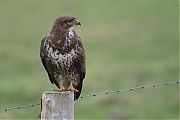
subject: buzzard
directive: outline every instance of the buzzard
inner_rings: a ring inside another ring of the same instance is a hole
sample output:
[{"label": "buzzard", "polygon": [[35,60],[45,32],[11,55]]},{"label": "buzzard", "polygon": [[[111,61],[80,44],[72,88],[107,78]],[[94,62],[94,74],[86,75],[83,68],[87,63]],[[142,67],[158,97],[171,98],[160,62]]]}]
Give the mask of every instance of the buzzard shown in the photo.
[{"label": "buzzard", "polygon": [[56,91],[73,90],[74,92],[74,100],[76,100],[79,98],[82,88],[83,80],[85,77],[86,70],[85,59],[85,52],[82,43],[81,39],[74,30],[75,29],[77,25],[81,25],[81,24],[76,17],[70,16],[61,16],[56,19],[52,28],[51,32],[42,39],[40,49],[40,55],[42,63],[45,69],[52,84],[55,84],[59,89]]}]

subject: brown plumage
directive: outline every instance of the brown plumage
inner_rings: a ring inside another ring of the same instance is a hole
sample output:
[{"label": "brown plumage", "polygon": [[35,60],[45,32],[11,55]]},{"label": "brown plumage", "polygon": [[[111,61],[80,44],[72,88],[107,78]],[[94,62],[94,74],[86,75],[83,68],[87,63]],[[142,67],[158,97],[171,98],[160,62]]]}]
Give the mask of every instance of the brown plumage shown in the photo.
[{"label": "brown plumage", "polygon": [[43,38],[41,42],[40,52],[40,56],[43,64],[48,74],[50,80],[52,84],[55,84],[60,90],[58,91],[67,90],[74,90],[74,99],[76,100],[79,98],[82,88],[83,79],[85,78],[86,69],[85,60],[85,52],[82,43],[81,39],[76,33],[74,30],[77,25],[81,25],[79,21],[78,21],[76,17],[68,16],[59,16],[55,21],[52,29],[50,33]]}]

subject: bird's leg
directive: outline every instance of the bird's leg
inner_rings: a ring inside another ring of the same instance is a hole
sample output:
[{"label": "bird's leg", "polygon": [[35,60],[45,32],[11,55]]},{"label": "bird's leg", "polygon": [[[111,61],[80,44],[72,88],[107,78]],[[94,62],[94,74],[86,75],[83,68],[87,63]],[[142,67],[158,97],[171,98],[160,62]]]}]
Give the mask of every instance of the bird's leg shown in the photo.
[{"label": "bird's leg", "polygon": [[64,88],[63,83],[60,87],[60,89],[56,89],[53,91],[59,91],[60,92],[65,90],[65,86]]},{"label": "bird's leg", "polygon": [[68,90],[71,90],[77,92],[79,91],[73,87],[72,82],[71,82],[69,87]]},{"label": "bird's leg", "polygon": [[65,88],[62,84],[59,90],[61,91],[65,90]]}]

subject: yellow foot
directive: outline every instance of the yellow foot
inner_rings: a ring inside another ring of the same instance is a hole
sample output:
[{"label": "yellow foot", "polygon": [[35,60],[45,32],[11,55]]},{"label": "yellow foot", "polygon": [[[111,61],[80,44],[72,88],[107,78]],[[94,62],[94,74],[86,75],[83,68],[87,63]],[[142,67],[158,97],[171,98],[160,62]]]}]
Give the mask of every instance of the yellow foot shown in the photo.
[{"label": "yellow foot", "polygon": [[57,92],[65,91],[65,88],[62,84],[60,88],[61,89],[54,89],[54,91],[59,91]]},{"label": "yellow foot", "polygon": [[77,92],[79,91],[73,87],[72,82],[71,82],[69,87],[68,90],[71,90]]}]

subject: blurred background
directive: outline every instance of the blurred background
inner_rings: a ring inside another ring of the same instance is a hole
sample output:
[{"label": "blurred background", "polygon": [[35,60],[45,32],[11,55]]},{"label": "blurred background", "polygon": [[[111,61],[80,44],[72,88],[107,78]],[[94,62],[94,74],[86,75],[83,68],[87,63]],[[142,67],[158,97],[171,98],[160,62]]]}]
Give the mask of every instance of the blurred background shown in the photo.
[{"label": "blurred background", "polygon": [[[43,37],[50,32],[54,21],[59,15],[69,15],[76,16],[83,26],[76,28],[76,31],[83,41],[86,52],[87,60],[87,72],[83,87],[82,95],[87,95],[120,89],[124,89],[132,87],[136,87],[179,80],[179,3],[175,0],[52,0],[54,1],[46,0],[1,0],[0,9],[0,110],[6,108],[28,105],[31,103],[39,103],[43,92],[52,90],[57,87],[51,84],[48,78],[47,74],[40,61],[39,52],[40,42]],[[75,119],[179,119],[179,85],[169,85],[165,86],[127,92],[87,98],[75,102]],[[0,119],[37,119],[40,109],[40,105],[35,107],[18,110],[14,110],[0,113]]]}]

